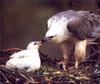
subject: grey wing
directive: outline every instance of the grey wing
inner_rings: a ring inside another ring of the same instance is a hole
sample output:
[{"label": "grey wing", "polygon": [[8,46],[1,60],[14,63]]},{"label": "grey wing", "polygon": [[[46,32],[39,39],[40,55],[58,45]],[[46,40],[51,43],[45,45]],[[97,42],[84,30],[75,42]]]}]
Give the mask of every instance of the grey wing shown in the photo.
[{"label": "grey wing", "polygon": [[91,14],[90,14],[88,19],[90,20],[91,24],[93,27],[91,34],[91,37],[96,38],[100,38],[100,16],[93,13]]},{"label": "grey wing", "polygon": [[[90,15],[85,15],[83,16],[81,15],[73,17],[69,20],[67,27],[69,31],[70,32],[71,32],[73,36],[81,40],[83,40],[89,38],[96,38],[96,36],[100,33],[98,33],[100,30],[100,27],[97,25],[100,25],[99,20],[98,21],[95,17],[91,17],[91,13]],[[98,26],[99,28],[97,28]]]}]

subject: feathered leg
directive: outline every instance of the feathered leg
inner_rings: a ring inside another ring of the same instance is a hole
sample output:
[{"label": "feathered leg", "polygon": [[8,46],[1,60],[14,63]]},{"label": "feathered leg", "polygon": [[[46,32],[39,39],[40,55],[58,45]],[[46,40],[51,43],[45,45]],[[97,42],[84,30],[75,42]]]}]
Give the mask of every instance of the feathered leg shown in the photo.
[{"label": "feathered leg", "polygon": [[86,50],[87,40],[83,40],[81,41],[79,40],[75,42],[75,68],[78,68],[79,63],[85,60],[86,56]]},{"label": "feathered leg", "polygon": [[63,54],[64,59],[63,66],[64,71],[67,71],[68,66],[67,68],[67,66],[69,61],[69,57],[71,54],[71,52],[73,48],[73,43],[71,42],[66,42],[62,43],[61,47]]}]

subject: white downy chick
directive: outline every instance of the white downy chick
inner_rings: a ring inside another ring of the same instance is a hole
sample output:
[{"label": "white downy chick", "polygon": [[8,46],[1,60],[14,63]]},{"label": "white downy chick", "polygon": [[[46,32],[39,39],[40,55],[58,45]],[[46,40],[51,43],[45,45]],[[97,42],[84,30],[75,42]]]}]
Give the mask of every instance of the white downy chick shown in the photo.
[{"label": "white downy chick", "polygon": [[10,69],[11,68],[17,68],[23,70],[21,69],[26,69],[27,72],[34,71],[34,70],[38,70],[40,68],[41,64],[41,62],[38,50],[40,49],[38,48],[42,45],[41,41],[36,41],[29,43],[26,50],[23,50],[18,52],[11,55],[9,60],[7,61],[6,66],[6,67]]}]

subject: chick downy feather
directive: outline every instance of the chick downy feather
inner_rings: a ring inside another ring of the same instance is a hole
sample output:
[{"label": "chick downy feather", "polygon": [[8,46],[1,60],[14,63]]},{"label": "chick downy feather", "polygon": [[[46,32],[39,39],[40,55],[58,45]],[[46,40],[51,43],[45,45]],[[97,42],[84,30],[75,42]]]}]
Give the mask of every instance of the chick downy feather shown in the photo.
[{"label": "chick downy feather", "polygon": [[28,46],[31,45],[31,47],[26,49],[27,50],[23,50],[18,52],[11,55],[9,60],[7,61],[6,66],[8,68],[15,68],[22,69],[26,69],[27,72],[34,71],[34,70],[38,70],[40,68],[41,62],[38,50],[40,45],[39,45],[37,41],[36,42],[32,42],[29,44],[28,45]]}]

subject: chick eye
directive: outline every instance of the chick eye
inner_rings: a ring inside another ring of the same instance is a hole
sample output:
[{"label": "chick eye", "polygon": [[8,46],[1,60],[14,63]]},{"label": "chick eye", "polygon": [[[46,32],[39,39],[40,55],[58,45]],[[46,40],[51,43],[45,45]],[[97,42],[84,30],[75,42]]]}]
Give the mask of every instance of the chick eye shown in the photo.
[{"label": "chick eye", "polygon": [[35,46],[37,43],[34,43]]}]

